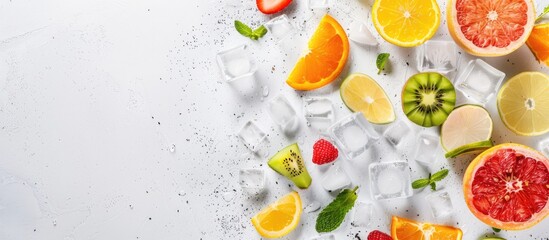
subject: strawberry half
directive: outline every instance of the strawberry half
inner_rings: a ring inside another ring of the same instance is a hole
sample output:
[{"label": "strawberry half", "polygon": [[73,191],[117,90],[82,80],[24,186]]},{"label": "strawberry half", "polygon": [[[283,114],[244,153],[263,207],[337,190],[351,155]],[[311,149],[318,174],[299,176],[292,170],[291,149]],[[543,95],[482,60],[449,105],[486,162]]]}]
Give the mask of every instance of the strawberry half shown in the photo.
[{"label": "strawberry half", "polygon": [[271,14],[276,13],[282,10],[288,6],[292,1],[293,0],[256,0],[256,3],[258,8],[262,13],[267,14]]},{"label": "strawberry half", "polygon": [[370,232],[367,238],[367,240],[393,240],[392,237],[380,231],[376,230]]},{"label": "strawberry half", "polygon": [[337,159],[338,155],[338,150],[333,145],[333,144],[328,141],[324,139],[319,139],[313,146],[313,160],[312,158],[313,163],[320,165],[332,162]]}]

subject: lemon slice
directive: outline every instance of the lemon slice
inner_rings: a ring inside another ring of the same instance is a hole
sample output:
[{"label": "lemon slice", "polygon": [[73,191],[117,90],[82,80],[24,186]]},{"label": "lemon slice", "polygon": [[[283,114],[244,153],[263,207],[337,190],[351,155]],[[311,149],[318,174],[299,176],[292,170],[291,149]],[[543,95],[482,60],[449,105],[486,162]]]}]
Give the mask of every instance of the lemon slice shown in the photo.
[{"label": "lemon slice", "polygon": [[447,152],[446,157],[455,157],[464,153],[486,149],[494,145],[490,140],[493,128],[493,122],[488,112],[482,107],[474,105],[463,105],[453,110],[441,127],[441,143],[443,147]]},{"label": "lemon slice", "polygon": [[375,27],[379,34],[387,41],[398,46],[405,47],[413,47],[421,44],[432,37],[436,32],[440,24],[440,10],[436,0],[407,0],[403,1],[387,0],[376,0],[372,8],[372,19]]},{"label": "lemon slice", "polygon": [[369,122],[377,124],[384,124],[392,122],[396,119],[393,107],[389,99],[384,91],[378,83],[370,77],[364,74],[354,73],[347,77],[343,82],[340,89],[340,94],[343,101],[350,110],[354,112],[362,112],[365,117]]},{"label": "lemon slice", "polygon": [[279,238],[288,234],[296,228],[300,219],[302,211],[302,205],[300,197],[297,192],[291,192],[265,208],[255,215],[251,220],[253,225],[261,236],[267,238]]},{"label": "lemon slice", "polygon": [[509,79],[501,88],[497,97],[497,102],[499,114],[504,124],[512,131],[517,134],[525,136],[537,136],[549,132],[549,76],[539,72],[523,72]]}]

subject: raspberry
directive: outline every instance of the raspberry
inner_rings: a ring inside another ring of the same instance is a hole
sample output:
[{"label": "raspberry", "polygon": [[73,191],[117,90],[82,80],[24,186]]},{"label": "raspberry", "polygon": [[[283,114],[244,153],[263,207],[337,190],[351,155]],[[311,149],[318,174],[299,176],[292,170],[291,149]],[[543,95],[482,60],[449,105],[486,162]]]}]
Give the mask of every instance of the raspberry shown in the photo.
[{"label": "raspberry", "polygon": [[338,155],[338,150],[333,145],[333,144],[328,141],[324,139],[320,139],[314,144],[313,149],[313,160],[312,158],[313,163],[320,165],[332,162],[337,159]]},{"label": "raspberry", "polygon": [[380,231],[376,230],[370,232],[367,238],[367,240],[393,240],[392,237]]}]

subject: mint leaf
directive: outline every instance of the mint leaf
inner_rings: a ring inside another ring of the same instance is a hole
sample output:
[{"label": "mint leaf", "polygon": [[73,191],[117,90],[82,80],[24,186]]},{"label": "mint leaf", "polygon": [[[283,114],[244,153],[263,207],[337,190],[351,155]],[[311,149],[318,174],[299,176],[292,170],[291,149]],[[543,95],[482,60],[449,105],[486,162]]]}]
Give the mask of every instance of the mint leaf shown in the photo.
[{"label": "mint leaf", "polygon": [[432,191],[436,191],[436,183],[435,182],[431,182],[430,184],[431,188]]},{"label": "mint leaf", "polygon": [[419,179],[412,182],[412,188],[414,189],[418,189],[426,187],[430,182],[430,180],[428,179]]},{"label": "mint leaf", "polygon": [[383,69],[384,71],[384,68],[390,55],[389,53],[380,53],[377,57],[376,61],[376,65],[378,69],[378,74],[380,74]]},{"label": "mint leaf", "polygon": [[358,187],[353,188],[355,189],[346,189],[339,193],[336,198],[321,211],[317,219],[315,228],[317,232],[330,232],[338,228],[343,221],[347,213],[351,210],[354,205],[357,198],[356,191]]},{"label": "mint leaf", "polygon": [[257,28],[254,30],[253,31],[253,35],[257,36],[259,38],[263,37],[268,31],[267,30],[262,24],[261,26]]},{"label": "mint leaf", "polygon": [[435,173],[431,176],[431,182],[439,181],[443,179],[448,175],[449,171],[448,169],[443,169]]},{"label": "mint leaf", "polygon": [[236,29],[240,34],[253,40],[257,40],[262,37],[266,34],[268,30],[262,25],[253,31],[249,26],[237,20],[235,20],[235,27]]},{"label": "mint leaf", "polygon": [[549,13],[549,6],[546,6],[541,14],[537,17],[535,21],[537,22],[538,21],[542,19],[542,17],[548,13]]},{"label": "mint leaf", "polygon": [[251,28],[245,24],[237,20],[235,20],[234,24],[237,31],[242,35],[246,37],[251,37],[253,32]]}]

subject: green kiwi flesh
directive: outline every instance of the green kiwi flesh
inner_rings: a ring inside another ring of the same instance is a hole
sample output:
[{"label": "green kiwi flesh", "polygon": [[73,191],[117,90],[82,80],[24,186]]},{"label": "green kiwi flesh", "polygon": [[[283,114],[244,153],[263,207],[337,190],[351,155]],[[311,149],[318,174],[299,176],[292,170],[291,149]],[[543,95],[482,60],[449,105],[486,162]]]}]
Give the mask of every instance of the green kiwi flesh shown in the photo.
[{"label": "green kiwi flesh", "polygon": [[309,187],[312,181],[312,180],[306,168],[297,143],[294,143],[281,150],[271,158],[268,162],[268,164],[273,170],[289,179],[298,187],[302,189],[305,189]]},{"label": "green kiwi flesh", "polygon": [[445,121],[450,113],[454,108],[456,99],[456,95],[454,87],[450,81],[444,76],[438,73],[432,72],[426,72],[422,73],[419,73],[410,77],[403,87],[402,94],[402,107],[404,112],[409,119],[410,120],[418,125],[425,127],[439,126]]}]

